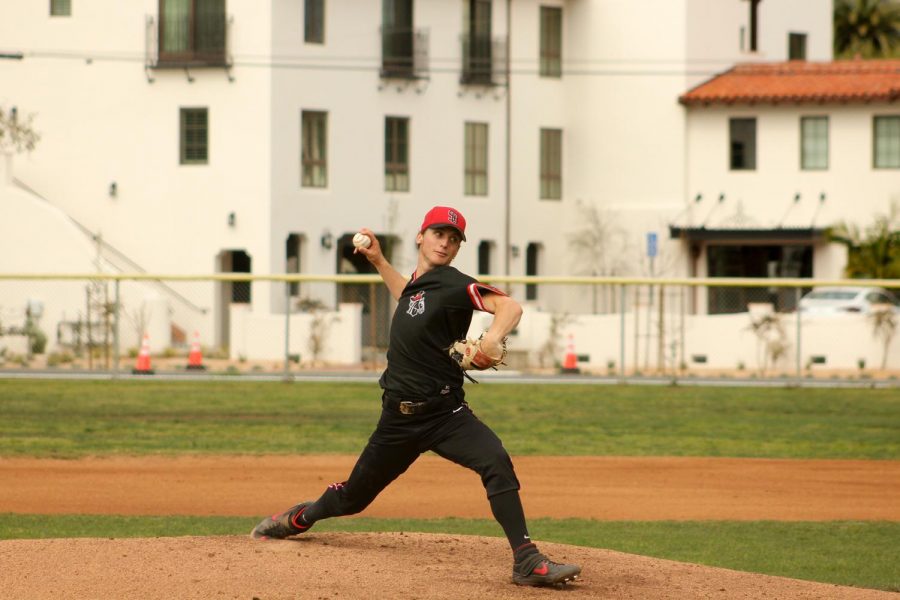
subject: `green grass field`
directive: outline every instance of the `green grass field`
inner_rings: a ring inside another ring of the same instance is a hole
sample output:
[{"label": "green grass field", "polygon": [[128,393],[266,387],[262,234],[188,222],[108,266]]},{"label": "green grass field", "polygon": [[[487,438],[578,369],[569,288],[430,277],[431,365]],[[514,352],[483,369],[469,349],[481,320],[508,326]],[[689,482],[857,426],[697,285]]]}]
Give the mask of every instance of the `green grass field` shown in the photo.
[{"label": "green grass field", "polygon": [[[766,389],[678,387],[483,384],[470,387],[467,397],[475,412],[498,433],[513,455],[719,456],[738,457],[900,459],[900,394],[895,390],[839,389]],[[369,436],[380,411],[379,392],[375,384],[195,382],[0,380],[0,456],[75,457],[88,455],[218,453],[263,454],[358,453]]]},{"label": "green grass field", "polygon": [[[469,387],[468,399],[478,415],[495,429],[513,455],[726,456],[732,457],[896,459],[900,456],[900,395],[895,390],[671,387],[487,384]],[[23,456],[75,458],[88,455],[199,454],[357,453],[365,442],[379,413],[378,389],[372,384],[204,382],[0,380],[0,457]],[[891,522],[608,522],[566,519],[536,519],[529,524],[535,538],[750,571],[828,582],[900,591],[900,571],[895,558],[900,552],[900,524]],[[79,536],[110,537],[245,534],[256,520],[247,518],[61,516],[0,514],[0,539]],[[317,531],[397,530],[502,535],[495,522],[456,519],[388,520],[354,518],[320,522]]]}]

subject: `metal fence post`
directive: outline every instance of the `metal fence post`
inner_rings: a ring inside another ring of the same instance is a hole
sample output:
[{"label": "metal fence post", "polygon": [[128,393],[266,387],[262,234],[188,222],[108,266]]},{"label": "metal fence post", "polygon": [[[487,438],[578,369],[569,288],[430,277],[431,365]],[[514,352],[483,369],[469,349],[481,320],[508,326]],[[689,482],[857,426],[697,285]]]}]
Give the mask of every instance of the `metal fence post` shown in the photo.
[{"label": "metal fence post", "polygon": [[797,382],[799,386],[802,379],[802,346],[801,348],[802,338],[801,332],[802,324],[802,318],[800,308],[800,300],[802,291],[800,287],[795,287],[795,307],[796,321],[796,362],[797,360],[796,371]]},{"label": "metal fence post", "polygon": [[120,279],[116,277],[114,288],[115,293],[114,300],[114,320],[113,343],[113,372],[114,376],[118,375],[120,356]]},{"label": "metal fence post", "polygon": [[285,381],[291,380],[290,367],[289,363],[290,361],[289,343],[290,339],[290,299],[291,285],[289,281],[285,281],[285,311],[284,334],[284,368],[283,377]]},{"label": "metal fence post", "polygon": [[621,284],[620,287],[620,377],[624,382],[625,376],[625,340],[626,336],[625,329],[625,320],[626,306],[625,302],[626,298],[626,288],[625,284]]}]

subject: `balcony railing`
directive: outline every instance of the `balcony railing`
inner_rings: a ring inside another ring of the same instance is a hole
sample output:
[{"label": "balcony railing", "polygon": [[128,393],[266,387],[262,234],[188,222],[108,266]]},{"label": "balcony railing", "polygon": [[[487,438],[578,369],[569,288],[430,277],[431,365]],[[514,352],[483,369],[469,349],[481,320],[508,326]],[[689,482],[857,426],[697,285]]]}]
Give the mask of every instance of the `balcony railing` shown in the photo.
[{"label": "balcony railing", "polygon": [[415,29],[384,26],[381,30],[382,48],[381,77],[386,78],[415,79],[423,79],[428,77],[429,61],[429,35],[427,29]]},{"label": "balcony railing", "polygon": [[462,35],[462,68],[460,78],[460,82],[467,85],[483,85],[488,86],[505,85],[506,79],[506,39],[502,37],[493,38],[489,35],[468,33]]},{"label": "balcony railing", "polygon": [[229,67],[232,63],[230,48],[231,21],[222,10],[206,10],[181,14],[165,14],[161,9],[158,17],[148,16],[146,20],[146,62],[148,67],[156,68],[207,67]]}]

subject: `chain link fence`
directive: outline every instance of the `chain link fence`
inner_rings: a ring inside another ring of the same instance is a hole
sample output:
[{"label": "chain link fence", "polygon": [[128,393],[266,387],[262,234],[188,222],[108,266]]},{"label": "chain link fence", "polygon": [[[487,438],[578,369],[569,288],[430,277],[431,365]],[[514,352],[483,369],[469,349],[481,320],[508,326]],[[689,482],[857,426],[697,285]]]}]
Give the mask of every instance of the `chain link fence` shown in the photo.
[{"label": "chain link fence", "polygon": [[[509,355],[502,373],[588,375],[621,379],[745,378],[777,381],[820,380],[896,381],[900,373],[900,310],[896,298],[900,281],[737,280],[496,277],[484,280],[506,291],[523,304],[525,314],[509,341]],[[104,274],[92,275],[0,275],[0,371],[104,372],[116,375],[201,372],[230,375],[259,374],[282,375],[327,371],[379,371],[385,367],[391,319],[397,305],[377,275],[258,275],[232,273],[201,276]],[[475,336],[488,327],[491,315],[475,312],[469,334]]]}]

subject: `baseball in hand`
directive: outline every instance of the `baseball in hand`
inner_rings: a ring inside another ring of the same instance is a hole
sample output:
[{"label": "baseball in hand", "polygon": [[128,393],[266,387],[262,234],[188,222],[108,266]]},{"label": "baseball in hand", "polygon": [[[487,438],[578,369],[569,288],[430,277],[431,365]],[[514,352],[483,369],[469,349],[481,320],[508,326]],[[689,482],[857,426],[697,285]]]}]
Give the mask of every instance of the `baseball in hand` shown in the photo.
[{"label": "baseball in hand", "polygon": [[356,233],[352,240],[354,247],[359,248],[368,248],[371,244],[371,239],[366,235],[362,233]]}]

